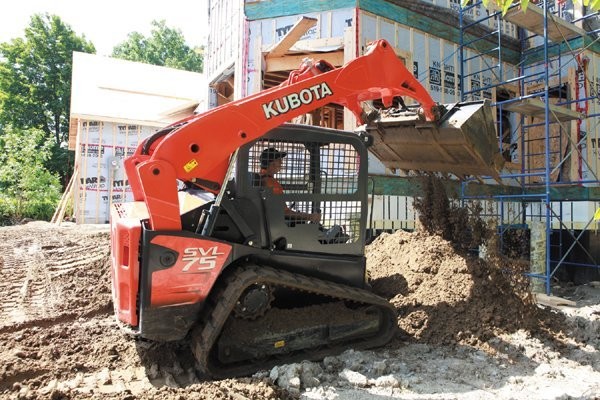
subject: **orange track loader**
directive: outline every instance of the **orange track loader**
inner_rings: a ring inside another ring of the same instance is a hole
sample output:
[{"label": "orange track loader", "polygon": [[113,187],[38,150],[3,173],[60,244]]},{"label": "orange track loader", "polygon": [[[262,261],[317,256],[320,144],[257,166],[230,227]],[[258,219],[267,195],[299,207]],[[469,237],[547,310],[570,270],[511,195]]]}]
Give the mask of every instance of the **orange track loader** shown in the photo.
[{"label": "orange track loader", "polygon": [[[448,166],[460,159],[460,154],[480,154],[468,146],[456,147],[466,134],[493,139],[495,130],[488,105],[482,102],[439,107],[402,63],[385,40],[374,42],[365,54],[337,69],[326,63],[305,64],[279,86],[186,119],[162,129],[141,143],[134,154],[124,162],[135,201],[113,205],[111,212],[111,265],[114,305],[118,321],[125,330],[143,338],[159,341],[188,340],[202,372],[212,378],[246,375],[277,364],[324,357],[350,348],[361,349],[384,345],[395,335],[397,315],[393,306],[368,290],[364,255],[367,213],[368,147],[372,145],[385,162],[410,161],[411,154],[401,153],[402,132],[434,138],[414,148],[418,168],[428,168],[421,153],[429,146],[441,149],[435,138],[451,134],[455,137],[442,152]],[[388,107],[396,96],[409,96],[420,103],[420,109],[398,123],[376,118],[365,132],[358,133],[285,123],[292,119],[332,102],[347,107],[362,122],[364,101],[379,99]],[[265,183],[266,153],[274,153],[284,160],[277,178],[283,190],[275,191]],[[297,219],[294,215],[317,215],[319,220]],[[485,156],[476,161],[492,166]],[[396,165],[410,170],[410,162]]]}]

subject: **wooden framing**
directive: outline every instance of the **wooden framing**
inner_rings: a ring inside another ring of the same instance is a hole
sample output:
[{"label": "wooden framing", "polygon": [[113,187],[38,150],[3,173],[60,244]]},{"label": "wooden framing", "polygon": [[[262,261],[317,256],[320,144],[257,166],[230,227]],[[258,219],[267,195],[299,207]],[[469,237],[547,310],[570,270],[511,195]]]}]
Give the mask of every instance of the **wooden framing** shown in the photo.
[{"label": "wooden framing", "polygon": [[234,76],[230,74],[230,76],[223,80],[218,82],[213,86],[217,93],[217,105],[222,105],[230,102],[234,100],[234,96],[235,90],[234,91],[235,80]]},{"label": "wooden framing", "polygon": [[266,65],[265,72],[289,71],[297,69],[305,58],[311,58],[315,60],[324,60],[337,67],[343,65],[344,61],[344,56],[343,51],[335,51],[337,52],[325,53],[313,53],[297,55],[287,55],[283,57],[268,57],[266,60]]},{"label": "wooden framing", "polygon": [[318,20],[307,16],[302,16],[284,36],[280,41],[276,43],[266,56],[267,58],[276,57],[280,57],[286,54],[286,53],[311,27],[315,26]]}]

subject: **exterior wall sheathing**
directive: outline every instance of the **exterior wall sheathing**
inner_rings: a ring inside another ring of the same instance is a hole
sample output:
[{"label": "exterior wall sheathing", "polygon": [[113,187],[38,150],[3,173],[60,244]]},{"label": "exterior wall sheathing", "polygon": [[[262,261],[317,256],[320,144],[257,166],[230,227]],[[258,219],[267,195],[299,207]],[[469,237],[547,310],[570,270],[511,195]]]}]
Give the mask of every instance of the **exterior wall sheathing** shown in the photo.
[{"label": "exterior wall sheathing", "polygon": [[123,163],[124,158],[133,154],[141,141],[156,131],[156,127],[143,126],[99,121],[78,120],[78,136],[75,158],[77,167],[74,188],[74,217],[78,223],[107,223],[109,219],[109,210],[112,203],[126,202],[133,200],[130,186],[125,174]]}]

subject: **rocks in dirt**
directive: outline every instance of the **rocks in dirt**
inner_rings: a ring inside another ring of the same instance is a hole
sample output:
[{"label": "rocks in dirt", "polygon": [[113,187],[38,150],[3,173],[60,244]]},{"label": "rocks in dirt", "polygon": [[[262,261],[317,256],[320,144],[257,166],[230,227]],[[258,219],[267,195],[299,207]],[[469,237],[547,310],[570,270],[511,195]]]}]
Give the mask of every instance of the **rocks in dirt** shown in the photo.
[{"label": "rocks in dirt", "polygon": [[359,387],[363,387],[367,386],[368,378],[364,375],[358,372],[347,369],[345,369],[339,373],[339,376],[353,386]]},{"label": "rocks in dirt", "polygon": [[335,385],[340,387],[357,388],[363,388],[375,386],[382,388],[400,388],[399,377],[394,374],[403,372],[405,365],[399,360],[390,361],[383,359],[374,352],[348,350],[338,356],[328,356],[320,363],[306,361],[299,363],[277,366],[271,369],[269,376],[277,385],[293,393],[319,386]]},{"label": "rocks in dirt", "polygon": [[271,380],[281,387],[293,393],[299,393],[301,388],[308,388],[318,386],[321,382],[319,378],[323,373],[323,369],[318,364],[306,361],[301,363],[297,363],[281,366],[282,367],[277,366],[271,369],[269,376]]},{"label": "rocks in dirt", "polygon": [[377,387],[382,388],[399,388],[400,384],[397,378],[392,375],[385,375],[379,377],[375,379],[374,385]]},{"label": "rocks in dirt", "polygon": [[[295,387],[304,399],[362,399],[383,397],[388,398],[520,399],[569,398],[592,399],[600,384],[599,365],[587,364],[586,358],[578,358],[576,349],[555,349],[556,343],[545,343],[523,330],[508,334],[504,334],[494,339],[499,351],[492,355],[468,346],[447,346],[407,343],[382,350],[357,352],[350,350],[336,357],[329,357],[321,363],[314,363],[322,367],[321,385],[314,387],[303,387],[298,366],[278,366],[278,373],[289,373],[288,378],[297,378],[301,385]],[[383,360],[386,365],[386,375],[378,375]],[[599,359],[597,350],[593,350],[594,358]]]}]

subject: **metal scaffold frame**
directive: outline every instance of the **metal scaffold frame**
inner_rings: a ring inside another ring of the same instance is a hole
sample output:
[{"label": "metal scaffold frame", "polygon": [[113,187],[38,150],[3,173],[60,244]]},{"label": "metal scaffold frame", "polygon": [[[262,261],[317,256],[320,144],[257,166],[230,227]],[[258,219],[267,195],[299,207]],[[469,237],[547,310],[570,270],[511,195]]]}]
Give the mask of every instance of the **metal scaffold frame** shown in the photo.
[{"label": "metal scaffold frame", "polygon": [[[460,36],[459,55],[461,97],[463,101],[488,97],[490,92],[504,90],[509,87],[513,90],[513,96],[496,96],[491,100],[496,109],[499,148],[507,158],[507,167],[500,175],[507,192],[485,197],[469,194],[469,180],[462,184],[462,197],[464,201],[492,200],[495,204],[486,215],[497,222],[500,246],[504,246],[507,233],[517,230],[527,231],[530,242],[529,260],[532,283],[538,286],[543,282],[545,292],[551,295],[551,281],[560,268],[586,267],[599,268],[598,261],[582,240],[597,224],[588,202],[598,202],[600,195],[597,162],[591,162],[589,154],[596,155],[587,149],[588,135],[597,143],[599,115],[586,106],[598,101],[596,88],[591,82],[585,63],[585,55],[598,39],[598,30],[583,30],[579,25],[590,18],[597,18],[598,13],[573,18],[568,22],[558,16],[548,0],[530,3],[526,12],[522,11],[519,4],[513,5],[504,16],[500,10],[486,10],[485,14],[472,11],[482,9],[480,1],[459,9]],[[513,24],[518,28],[521,52],[520,59],[512,75],[503,70],[506,64],[504,60],[507,24]],[[581,209],[581,203],[588,206],[588,221],[577,221],[573,216],[575,209]],[[470,33],[476,26],[480,30],[482,25],[488,27],[489,35],[478,36]],[[472,83],[484,81],[483,74],[493,77],[481,86]],[[516,122],[516,128],[511,130],[511,119]]]}]

